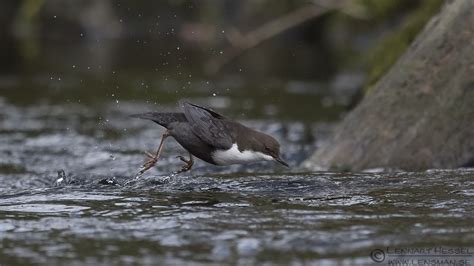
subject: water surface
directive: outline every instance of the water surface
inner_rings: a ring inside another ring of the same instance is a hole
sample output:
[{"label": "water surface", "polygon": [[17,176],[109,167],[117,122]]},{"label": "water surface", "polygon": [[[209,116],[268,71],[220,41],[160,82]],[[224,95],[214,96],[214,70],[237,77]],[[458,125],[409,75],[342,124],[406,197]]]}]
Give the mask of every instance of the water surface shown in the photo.
[{"label": "water surface", "polygon": [[[127,61],[117,65],[91,62],[91,56],[80,59],[68,57],[57,66],[58,57],[44,53],[45,67],[37,62],[32,69],[9,75],[0,74],[0,203],[0,264],[92,265],[178,263],[213,264],[337,264],[368,264],[373,262],[370,255],[373,250],[389,247],[474,247],[474,173],[473,169],[433,170],[417,173],[364,173],[300,172],[297,166],[324,142],[337,122],[348,109],[353,90],[361,80],[357,75],[342,74],[328,82],[295,79],[286,76],[249,79],[242,76],[223,76],[213,79],[195,76],[187,70],[173,69],[168,73],[145,64],[139,69],[127,69]],[[282,145],[284,157],[293,167],[288,170],[274,163],[260,163],[242,166],[217,167],[198,161],[191,172],[175,176],[169,174],[180,168],[182,162],[174,157],[185,153],[172,139],[166,142],[163,156],[155,167],[140,178],[134,179],[145,158],[144,151],[156,150],[163,129],[151,122],[129,118],[130,114],[148,111],[176,111],[176,100],[189,97],[193,102],[209,106],[230,117],[276,137]],[[67,45],[62,51],[71,52]]]},{"label": "water surface", "polygon": [[154,263],[158,261],[170,264],[184,262],[207,263],[237,262],[242,264],[267,262],[278,263],[372,263],[369,255],[372,250],[388,246],[399,247],[470,247],[474,241],[473,218],[474,172],[460,170],[456,171],[432,171],[420,173],[364,174],[319,173],[303,174],[216,174],[169,176],[149,176],[130,182],[129,178],[116,178],[117,185],[99,185],[100,177],[68,177],[69,184],[14,192],[2,196],[0,207],[1,255],[3,262],[12,263],[91,263],[95,264],[128,263]]}]

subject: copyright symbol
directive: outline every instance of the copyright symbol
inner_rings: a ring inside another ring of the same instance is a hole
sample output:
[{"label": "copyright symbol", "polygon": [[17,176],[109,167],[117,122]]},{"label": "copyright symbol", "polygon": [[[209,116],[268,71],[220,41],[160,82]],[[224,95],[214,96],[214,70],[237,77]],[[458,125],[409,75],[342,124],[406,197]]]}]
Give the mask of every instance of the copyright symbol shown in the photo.
[{"label": "copyright symbol", "polygon": [[375,249],[371,251],[370,256],[373,261],[378,263],[383,262],[385,258],[385,254],[383,250],[379,249]]}]

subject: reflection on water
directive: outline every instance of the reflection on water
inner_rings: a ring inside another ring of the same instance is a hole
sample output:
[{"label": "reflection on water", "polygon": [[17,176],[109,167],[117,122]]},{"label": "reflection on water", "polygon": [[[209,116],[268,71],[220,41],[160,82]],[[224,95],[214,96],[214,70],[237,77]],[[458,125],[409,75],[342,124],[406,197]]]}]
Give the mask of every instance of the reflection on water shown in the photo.
[{"label": "reflection on water", "polygon": [[218,263],[230,262],[243,264],[272,263],[327,263],[367,264],[372,262],[369,255],[372,250],[388,246],[403,247],[428,247],[435,246],[468,247],[474,243],[473,209],[474,172],[467,170],[444,171],[435,170],[418,173],[297,173],[296,166],[328,136],[333,125],[322,122],[263,120],[240,116],[232,110],[232,103],[238,106],[238,100],[223,101],[211,96],[193,99],[223,110],[231,116],[239,118],[246,124],[273,135],[282,143],[284,157],[294,168],[289,170],[271,162],[243,166],[215,167],[198,161],[190,173],[177,176],[168,175],[179,168],[181,162],[174,157],[184,152],[173,140],[166,143],[164,155],[155,168],[139,179],[133,179],[144,159],[143,151],[155,149],[163,129],[153,123],[128,117],[128,115],[151,109],[173,110],[174,104],[150,104],[128,100],[113,101],[109,103],[55,103],[13,104],[11,97],[0,101],[2,112],[0,122],[0,261],[7,264],[22,263],[63,264],[77,262],[92,264],[154,264],[158,261],[168,264],[187,263]]},{"label": "reflection on water", "polygon": [[[232,262],[244,265],[262,263],[331,263],[364,264],[373,262],[368,255],[373,249],[388,246],[410,247],[441,246],[472,246],[474,239],[472,198],[474,194],[473,172],[468,170],[381,174],[377,173],[298,173],[296,166],[323,142],[347,107],[354,92],[364,80],[359,74],[344,73],[324,82],[294,79],[290,77],[249,79],[238,76],[224,76],[214,79],[194,76],[190,70],[173,69],[155,71],[155,66],[143,64],[142,68],[128,68],[128,64],[91,64],[90,57],[58,59],[57,51],[52,50],[44,54],[44,66],[39,63],[32,69],[12,75],[0,75],[0,231],[0,264],[30,263],[51,264],[84,263],[93,265],[97,264],[216,263]],[[139,179],[133,179],[145,158],[143,151],[156,149],[163,129],[154,123],[127,117],[131,114],[152,110],[174,111],[176,100],[186,97],[199,104],[207,105],[250,126],[275,136],[282,143],[283,156],[293,168],[289,170],[273,163],[260,163],[242,166],[214,167],[197,160],[193,171],[176,177],[168,174],[180,168],[181,161],[175,158],[184,152],[173,140],[166,142],[163,156],[155,167]],[[142,51],[138,66],[147,51]],[[79,51],[69,56],[81,57]]]},{"label": "reflection on water", "polygon": [[[306,121],[295,116],[295,105],[263,107],[260,112],[257,104],[245,105],[241,98],[209,96],[195,97],[194,101],[212,106],[250,126],[275,136],[282,143],[283,155],[293,168],[289,170],[271,162],[244,166],[216,167],[198,161],[190,173],[177,176],[168,175],[180,167],[180,161],[174,157],[184,152],[173,140],[166,143],[163,156],[155,167],[139,179],[133,179],[145,158],[142,151],[155,149],[163,129],[152,123],[127,116],[147,110],[174,110],[175,104],[156,104],[123,99],[77,102],[33,101],[29,103],[18,103],[13,95],[1,98],[0,137],[0,262],[8,264],[21,263],[154,264],[158,261],[168,264],[187,263],[239,263],[244,265],[262,263],[327,263],[367,264],[372,262],[369,255],[372,250],[388,246],[403,247],[428,247],[435,246],[468,247],[474,243],[473,210],[474,172],[466,170],[445,171],[437,170],[415,173],[298,173],[296,166],[315,149],[330,133],[332,124],[317,119]],[[280,120],[274,115],[289,111],[290,120]],[[238,111],[241,106],[251,115],[241,116]]]},{"label": "reflection on water", "polygon": [[2,255],[4,262],[58,262],[77,261],[91,263],[152,263],[158,261],[169,263],[188,262],[234,262],[243,263],[272,262],[276,263],[305,262],[325,262],[370,263],[370,250],[387,246],[412,247],[450,246],[472,246],[474,239],[472,224],[474,213],[472,198],[474,172],[458,170],[417,173],[373,174],[337,174],[333,173],[268,175],[252,174],[218,174],[174,177],[165,182],[161,182],[165,176],[148,176],[123,186],[129,178],[119,178],[116,186],[97,185],[99,177],[91,176],[76,184],[3,196],[0,206]]}]

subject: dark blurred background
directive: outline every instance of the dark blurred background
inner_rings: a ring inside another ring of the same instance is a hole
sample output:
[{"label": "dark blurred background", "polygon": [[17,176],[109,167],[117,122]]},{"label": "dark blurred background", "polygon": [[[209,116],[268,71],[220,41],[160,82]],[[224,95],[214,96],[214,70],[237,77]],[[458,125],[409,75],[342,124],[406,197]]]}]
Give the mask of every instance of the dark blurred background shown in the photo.
[{"label": "dark blurred background", "polygon": [[18,105],[43,103],[58,104],[69,102],[96,105],[106,102],[129,101],[153,104],[171,104],[183,97],[199,99],[216,108],[228,108],[234,115],[254,118],[273,117],[283,120],[334,121],[350,109],[395,60],[442,2],[438,0],[389,0],[311,1],[293,0],[275,1],[267,0],[241,1],[225,0],[189,1],[185,0],[153,1],[109,0],[97,1],[51,0],[0,1],[0,95],[8,102]]},{"label": "dark blurred background", "polygon": [[[199,1],[177,0],[0,0],[0,265],[99,265],[210,264],[371,265],[370,255],[384,247],[411,248],[469,247],[473,243],[472,222],[473,177],[472,172],[437,170],[415,173],[378,173],[384,168],[370,169],[373,173],[297,172],[299,165],[324,143],[339,120],[356,105],[403,52],[430,18],[439,10],[442,0],[203,0]],[[168,140],[157,166],[138,179],[134,179],[146,157],[143,152],[157,149],[163,128],[148,121],[130,118],[130,114],[153,110],[168,111],[176,108],[176,101],[182,97],[213,108],[227,116],[274,137],[281,143],[283,157],[293,168],[287,169],[268,162],[217,168],[198,159],[189,175],[171,176],[183,163],[175,156],[187,154],[174,140]]]}]

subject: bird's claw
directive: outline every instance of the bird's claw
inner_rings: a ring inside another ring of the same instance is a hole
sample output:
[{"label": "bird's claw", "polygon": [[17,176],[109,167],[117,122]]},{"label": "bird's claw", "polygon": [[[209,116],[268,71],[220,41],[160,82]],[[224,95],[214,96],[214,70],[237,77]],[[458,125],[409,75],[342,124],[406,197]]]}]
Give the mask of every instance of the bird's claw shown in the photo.
[{"label": "bird's claw", "polygon": [[155,156],[149,156],[152,155],[146,152],[146,153],[150,158],[150,160],[149,160],[142,165],[140,170],[139,172],[140,176],[142,174],[154,166],[155,166],[158,160],[159,159]]},{"label": "bird's claw", "polygon": [[173,174],[177,174],[185,172],[190,170],[192,165],[184,165],[181,169],[173,173]]},{"label": "bird's claw", "polygon": [[151,152],[146,151],[144,152],[146,156],[153,160],[157,160],[157,156],[153,154],[149,153]]},{"label": "bird's claw", "polygon": [[194,163],[194,161],[193,161],[191,156],[189,160],[188,160],[184,157],[179,155],[175,157],[186,163],[181,169],[175,172],[174,173],[174,174],[178,174],[184,172],[189,171],[192,167]]},{"label": "bird's claw", "polygon": [[145,155],[150,159],[144,163],[141,167],[137,176],[135,177],[138,177],[142,175],[143,173],[151,168],[156,165],[157,162],[160,157],[161,152],[163,147],[164,141],[168,136],[170,136],[168,131],[165,131],[161,138],[160,144],[156,152],[156,154],[153,154],[147,151],[145,151]]},{"label": "bird's claw", "polygon": [[179,155],[175,157],[177,158],[184,162],[188,164],[190,163],[190,160],[185,159],[185,157]]}]

